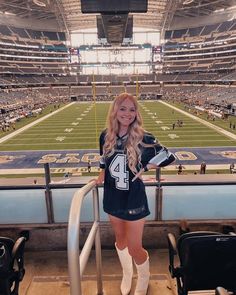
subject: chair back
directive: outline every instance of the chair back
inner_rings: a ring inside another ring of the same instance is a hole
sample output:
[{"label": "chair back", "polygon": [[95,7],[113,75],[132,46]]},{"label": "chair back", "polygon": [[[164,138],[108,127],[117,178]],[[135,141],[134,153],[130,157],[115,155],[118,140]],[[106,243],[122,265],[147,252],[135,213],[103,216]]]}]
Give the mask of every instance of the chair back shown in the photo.
[{"label": "chair back", "polygon": [[236,236],[227,235],[211,232],[196,233],[192,232],[183,235],[179,240],[177,245],[184,289],[188,291],[193,290],[207,290],[214,289],[219,286],[221,286],[231,291],[236,291]]},{"label": "chair back", "polygon": [[20,281],[23,279],[25,271],[24,268],[24,250],[26,238],[22,237],[18,238],[15,243],[12,239],[5,237],[0,237],[0,295],[18,295],[19,285]]}]

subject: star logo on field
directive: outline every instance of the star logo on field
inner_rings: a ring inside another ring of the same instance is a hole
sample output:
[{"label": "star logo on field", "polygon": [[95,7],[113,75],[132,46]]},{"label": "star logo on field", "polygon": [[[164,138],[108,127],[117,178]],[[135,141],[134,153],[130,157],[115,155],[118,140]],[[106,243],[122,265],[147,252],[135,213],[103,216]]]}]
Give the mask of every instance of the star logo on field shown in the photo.
[{"label": "star logo on field", "polygon": [[165,130],[169,130],[170,128],[166,126],[162,126],[161,129],[165,131]]},{"label": "star logo on field", "polygon": [[63,140],[67,137],[59,136],[56,138],[56,141],[61,141],[59,142],[65,141]]},{"label": "star logo on field", "polygon": [[168,136],[172,139],[179,138],[179,136],[175,134],[168,134]]}]

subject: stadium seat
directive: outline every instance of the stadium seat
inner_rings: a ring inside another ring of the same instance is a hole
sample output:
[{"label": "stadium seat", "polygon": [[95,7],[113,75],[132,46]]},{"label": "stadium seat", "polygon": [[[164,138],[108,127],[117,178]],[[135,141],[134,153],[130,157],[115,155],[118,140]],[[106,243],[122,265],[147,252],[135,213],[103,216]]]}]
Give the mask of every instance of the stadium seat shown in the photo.
[{"label": "stadium seat", "polygon": [[225,288],[219,287],[216,289],[215,295],[228,295],[230,294],[226,291],[228,290],[223,289]]},{"label": "stadium seat", "polygon": [[[187,295],[189,291],[206,290],[215,290],[219,285],[230,291],[236,291],[236,235],[230,235],[213,232],[203,231],[205,232],[191,232],[181,235],[177,241],[176,240],[174,235],[170,233],[168,235],[169,257],[169,269],[171,276],[177,280],[177,287],[178,295]],[[179,260],[179,265],[175,267],[175,256],[178,256]]]},{"label": "stadium seat", "polygon": [[0,295],[18,295],[19,285],[23,278],[25,273],[24,264],[24,250],[26,238],[27,237],[21,236],[15,242],[11,239],[6,237],[0,237]]}]

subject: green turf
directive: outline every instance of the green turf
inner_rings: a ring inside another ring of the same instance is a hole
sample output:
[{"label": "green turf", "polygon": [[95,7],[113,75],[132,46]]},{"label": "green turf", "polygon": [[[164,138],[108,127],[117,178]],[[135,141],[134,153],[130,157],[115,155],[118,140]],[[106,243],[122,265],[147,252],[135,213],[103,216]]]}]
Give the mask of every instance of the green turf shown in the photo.
[{"label": "green turf", "polygon": [[[63,110],[8,140],[0,145],[0,150],[4,151],[29,150],[51,150],[82,149],[94,149],[98,148],[98,138],[101,131],[105,128],[105,124],[109,103],[98,103],[95,105],[90,101],[89,103],[76,103]],[[144,123],[145,129],[154,134],[162,144],[168,147],[197,147],[220,146],[236,146],[236,141],[227,137],[191,118],[171,109],[157,101],[147,102],[140,101],[140,108]],[[176,127],[173,131],[172,124],[178,120],[184,121],[183,127]],[[218,124],[218,120],[215,122]]]},{"label": "green turf", "polygon": [[[170,107],[164,105],[157,101],[141,103],[141,111],[144,122],[144,127],[156,136],[162,144],[168,147],[197,147],[220,146],[235,146],[236,141],[227,137],[221,133],[219,133],[213,129],[177,111],[173,111]],[[179,120],[183,120],[183,127],[178,127],[176,123],[173,131],[173,123],[175,123]]]},{"label": "green turf", "polygon": [[[56,110],[53,104],[51,104],[44,109],[41,114],[36,114],[38,115],[26,118],[23,118],[18,122],[15,123],[15,130],[17,130],[40,118],[41,118],[50,113]],[[11,128],[9,131],[3,132],[1,129],[0,134],[0,138],[1,138],[13,132],[13,131]],[[63,105],[64,104],[61,104],[61,108]]]},{"label": "green turf", "polygon": [[[198,111],[195,109],[187,107],[187,108],[181,103],[172,103],[172,104],[180,109],[185,110],[183,111],[193,114],[191,115],[196,115],[196,116],[224,129],[234,134],[236,134],[236,129],[234,129],[233,130],[232,125],[236,124],[236,116],[231,116],[231,115],[226,119],[223,120],[223,119],[217,117],[216,116],[214,121],[213,122],[212,118],[209,118],[207,112]],[[231,123],[231,129],[230,126],[230,121]]]}]

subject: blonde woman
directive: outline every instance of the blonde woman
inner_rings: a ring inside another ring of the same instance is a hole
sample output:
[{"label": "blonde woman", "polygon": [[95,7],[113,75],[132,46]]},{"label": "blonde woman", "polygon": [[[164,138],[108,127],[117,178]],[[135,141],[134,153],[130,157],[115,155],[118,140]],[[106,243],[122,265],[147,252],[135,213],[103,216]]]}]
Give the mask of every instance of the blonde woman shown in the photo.
[{"label": "blonde woman", "polygon": [[150,274],[149,269],[149,259],[148,252],[143,248],[142,243],[143,230],[145,222],[145,217],[150,214],[146,197],[145,187],[141,178],[141,173],[149,169],[167,165],[174,161],[175,157],[169,151],[158,144],[153,136],[145,131],[142,126],[142,119],[138,107],[137,99],[128,93],[123,93],[116,97],[111,106],[107,120],[107,129],[100,134],[100,152],[101,156],[100,165],[101,171],[97,180],[98,185],[104,182],[104,193],[103,204],[104,210],[108,215],[115,234],[116,241],[115,245],[123,270],[123,278],[121,284],[121,291],[122,295],[127,295],[130,293],[133,273],[133,259],[137,270],[138,278],[134,295],[145,295],[147,292]]}]

